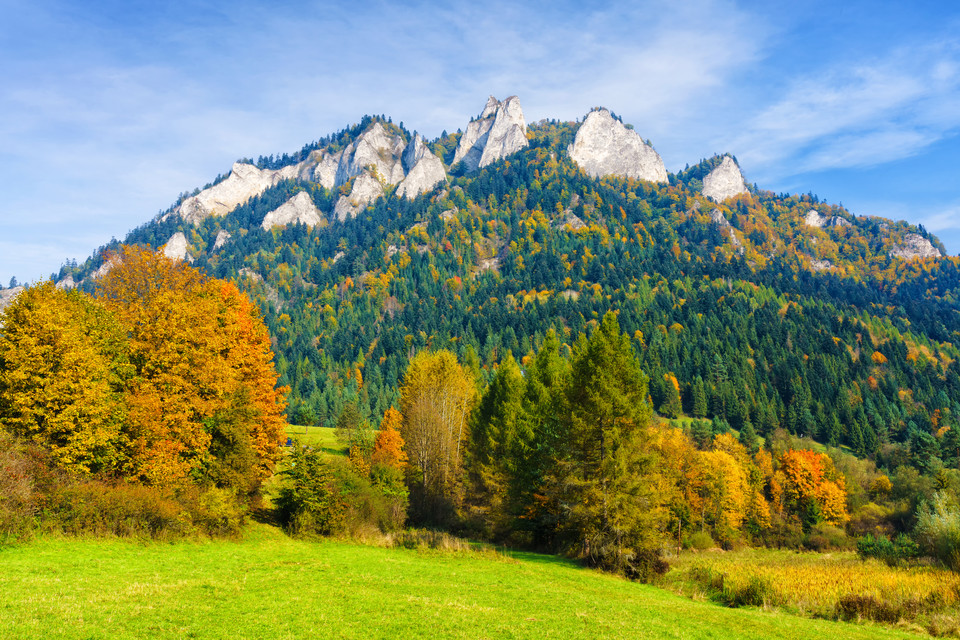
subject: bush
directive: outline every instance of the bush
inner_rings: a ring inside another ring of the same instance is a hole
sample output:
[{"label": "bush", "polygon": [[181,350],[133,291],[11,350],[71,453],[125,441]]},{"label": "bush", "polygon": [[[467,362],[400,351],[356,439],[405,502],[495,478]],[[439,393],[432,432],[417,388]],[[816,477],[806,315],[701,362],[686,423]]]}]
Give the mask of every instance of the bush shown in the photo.
[{"label": "bush", "polygon": [[374,466],[374,482],[360,475],[350,463],[338,458],[331,458],[320,452],[298,445],[290,455],[281,473],[285,480],[276,502],[280,520],[292,534],[338,535],[342,534],[361,535],[371,530],[386,532],[396,530],[405,523],[407,496],[401,476]]},{"label": "bush", "polygon": [[683,546],[686,548],[701,551],[712,548],[717,546],[710,534],[704,531],[698,531],[686,537]]},{"label": "bush", "polygon": [[870,557],[879,559],[892,567],[903,564],[916,557],[919,550],[917,544],[907,536],[901,534],[892,540],[883,536],[873,536],[869,534],[860,538],[857,543],[857,553],[863,559]]},{"label": "bush", "polygon": [[821,523],[813,526],[804,541],[804,547],[808,549],[820,552],[834,550],[844,550],[849,549],[853,546],[852,542],[843,529],[825,523]]},{"label": "bush", "polygon": [[33,464],[25,448],[9,434],[0,431],[0,544],[29,539],[33,532],[37,508],[32,469]]},{"label": "bush", "polygon": [[960,571],[960,509],[948,497],[945,492],[938,492],[933,495],[932,503],[925,503],[920,505],[917,510],[917,523],[914,534],[922,550],[929,555],[939,560],[955,571]]},{"label": "bush", "polygon": [[130,484],[113,485],[96,481],[69,483],[47,494],[43,514],[43,528],[73,535],[109,535],[163,539],[179,537],[193,532],[190,516],[179,503],[156,488]]}]

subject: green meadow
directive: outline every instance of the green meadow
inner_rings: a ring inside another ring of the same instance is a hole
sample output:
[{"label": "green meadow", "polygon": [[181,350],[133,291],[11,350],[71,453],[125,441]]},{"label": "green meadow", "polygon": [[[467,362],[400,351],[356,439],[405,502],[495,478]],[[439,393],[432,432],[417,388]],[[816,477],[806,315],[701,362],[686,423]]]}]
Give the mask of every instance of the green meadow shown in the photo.
[{"label": "green meadow", "polygon": [[304,541],[289,538],[273,526],[250,524],[242,541],[143,543],[124,539],[45,538],[0,550],[0,638],[76,638],[80,639],[155,638],[595,638],[896,638],[915,637],[896,629],[804,618],[761,608],[732,609],[591,571],[555,557],[524,553],[508,556],[490,551],[440,551],[385,548],[335,540]]}]

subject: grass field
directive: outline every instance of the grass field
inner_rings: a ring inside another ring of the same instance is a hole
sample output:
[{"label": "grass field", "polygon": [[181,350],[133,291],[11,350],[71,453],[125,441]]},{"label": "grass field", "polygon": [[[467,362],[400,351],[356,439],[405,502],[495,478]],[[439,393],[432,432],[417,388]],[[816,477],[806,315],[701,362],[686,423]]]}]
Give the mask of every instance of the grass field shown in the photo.
[{"label": "grass field", "polygon": [[330,427],[288,425],[286,432],[288,437],[309,446],[318,447],[330,454],[345,455],[347,451],[336,438],[334,434],[335,429]]},{"label": "grass field", "polygon": [[896,629],[809,619],[756,608],[731,609],[590,571],[553,557],[524,553],[509,558],[490,552],[447,552],[381,548],[329,540],[312,542],[290,539],[274,527],[253,523],[242,541],[185,542],[140,544],[126,540],[41,539],[29,544],[0,550],[0,638],[306,638],[897,638],[915,637]]}]

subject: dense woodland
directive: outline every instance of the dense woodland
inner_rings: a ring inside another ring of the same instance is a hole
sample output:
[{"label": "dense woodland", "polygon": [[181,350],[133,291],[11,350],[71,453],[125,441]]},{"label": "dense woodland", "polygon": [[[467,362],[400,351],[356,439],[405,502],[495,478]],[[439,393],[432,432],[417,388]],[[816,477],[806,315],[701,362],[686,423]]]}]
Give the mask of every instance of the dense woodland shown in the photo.
[{"label": "dense woodland", "polygon": [[[668,184],[586,176],[566,154],[578,125],[545,120],[528,128],[529,148],[471,175],[451,166],[449,182],[412,201],[387,195],[350,221],[263,231],[262,218],[301,190],[308,192],[320,211],[331,211],[340,193],[310,182],[286,181],[221,217],[192,226],[174,217],[135,229],[124,242],[157,248],[178,230],[186,233],[196,269],[235,283],[259,305],[269,332],[280,386],[289,387],[288,417],[295,423],[339,426],[357,448],[351,458],[367,483],[409,504],[413,518],[536,546],[573,548],[599,563],[644,573],[654,560],[624,565],[621,549],[648,550],[698,531],[721,543],[803,544],[817,525],[845,527],[852,533],[889,535],[914,529],[922,499],[957,494],[960,459],[960,260],[953,258],[902,260],[888,254],[909,232],[936,239],[904,223],[859,216],[809,195],[774,194],[757,189],[718,205],[701,195],[702,180],[718,157],[670,175]],[[416,425],[416,379],[450,379],[460,422],[455,434],[424,436]],[[374,437],[359,425],[395,424],[409,462],[373,463]],[[314,148],[342,148],[374,119],[365,121],[289,156],[261,158],[258,165],[273,168],[295,162]],[[66,264],[57,278],[70,275],[90,291],[112,245],[82,265]],[[811,209],[848,224],[818,228],[803,223]],[[431,148],[449,163],[458,133],[436,139]],[[447,453],[428,456],[414,442],[416,435]],[[697,418],[680,430],[658,419]],[[581,512],[568,506],[579,500],[604,508]],[[223,229],[231,239],[214,251],[214,240]],[[802,489],[789,489],[790,477],[809,479]]]}]

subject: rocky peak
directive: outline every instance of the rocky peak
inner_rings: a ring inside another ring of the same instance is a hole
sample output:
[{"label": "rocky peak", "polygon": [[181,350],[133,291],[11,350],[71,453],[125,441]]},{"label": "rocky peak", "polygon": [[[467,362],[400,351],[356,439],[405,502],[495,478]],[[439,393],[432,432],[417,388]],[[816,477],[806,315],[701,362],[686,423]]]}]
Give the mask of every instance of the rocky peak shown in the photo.
[{"label": "rocky peak", "polygon": [[291,224],[303,224],[309,227],[317,226],[322,220],[322,215],[315,205],[312,199],[306,191],[300,191],[281,206],[266,215],[261,225],[262,229],[269,230],[275,227],[281,227]]},{"label": "rocky peak", "polygon": [[441,160],[434,154],[429,149],[417,133],[403,154],[403,165],[406,170],[407,174],[398,187],[396,194],[400,197],[405,197],[412,199],[429,190],[446,179],[446,173]]},{"label": "rocky peak", "polygon": [[703,195],[719,202],[743,193],[747,193],[747,188],[741,172],[733,158],[728,155],[723,158],[720,164],[711,171],[703,180]]},{"label": "rocky peak", "polygon": [[937,257],[942,257],[941,253],[937,248],[933,246],[929,239],[915,233],[910,233],[905,236],[902,243],[893,246],[888,255],[892,258],[911,259]]},{"label": "rocky peak", "polygon": [[479,118],[470,122],[461,138],[454,156],[453,164],[463,161],[468,171],[475,171],[529,146],[526,137],[526,125],[522,109],[518,97],[512,96],[501,102],[490,96]]},{"label": "rocky peak", "polygon": [[401,159],[405,146],[401,136],[388,133],[380,122],[376,122],[345,149],[339,163],[336,175],[336,185],[341,185],[354,176],[358,176],[369,167],[374,167],[386,184],[396,184],[405,177]]},{"label": "rocky peak", "polygon": [[240,162],[234,163],[227,178],[195,195],[185,199],[176,209],[160,219],[164,221],[175,215],[192,224],[197,224],[211,215],[220,216],[227,214],[251,198],[261,195],[265,190],[287,179],[297,178],[307,171],[307,165],[313,165],[314,160],[308,159],[302,163],[281,168],[277,170],[260,169],[253,165]]},{"label": "rocky peak", "polygon": [[608,109],[599,109],[588,114],[579,129],[573,144],[568,148],[571,158],[591,177],[599,177],[609,175],[634,178],[656,182],[666,182],[668,178],[663,161],[654,149],[645,143],[637,132],[626,127],[612,116]]}]

